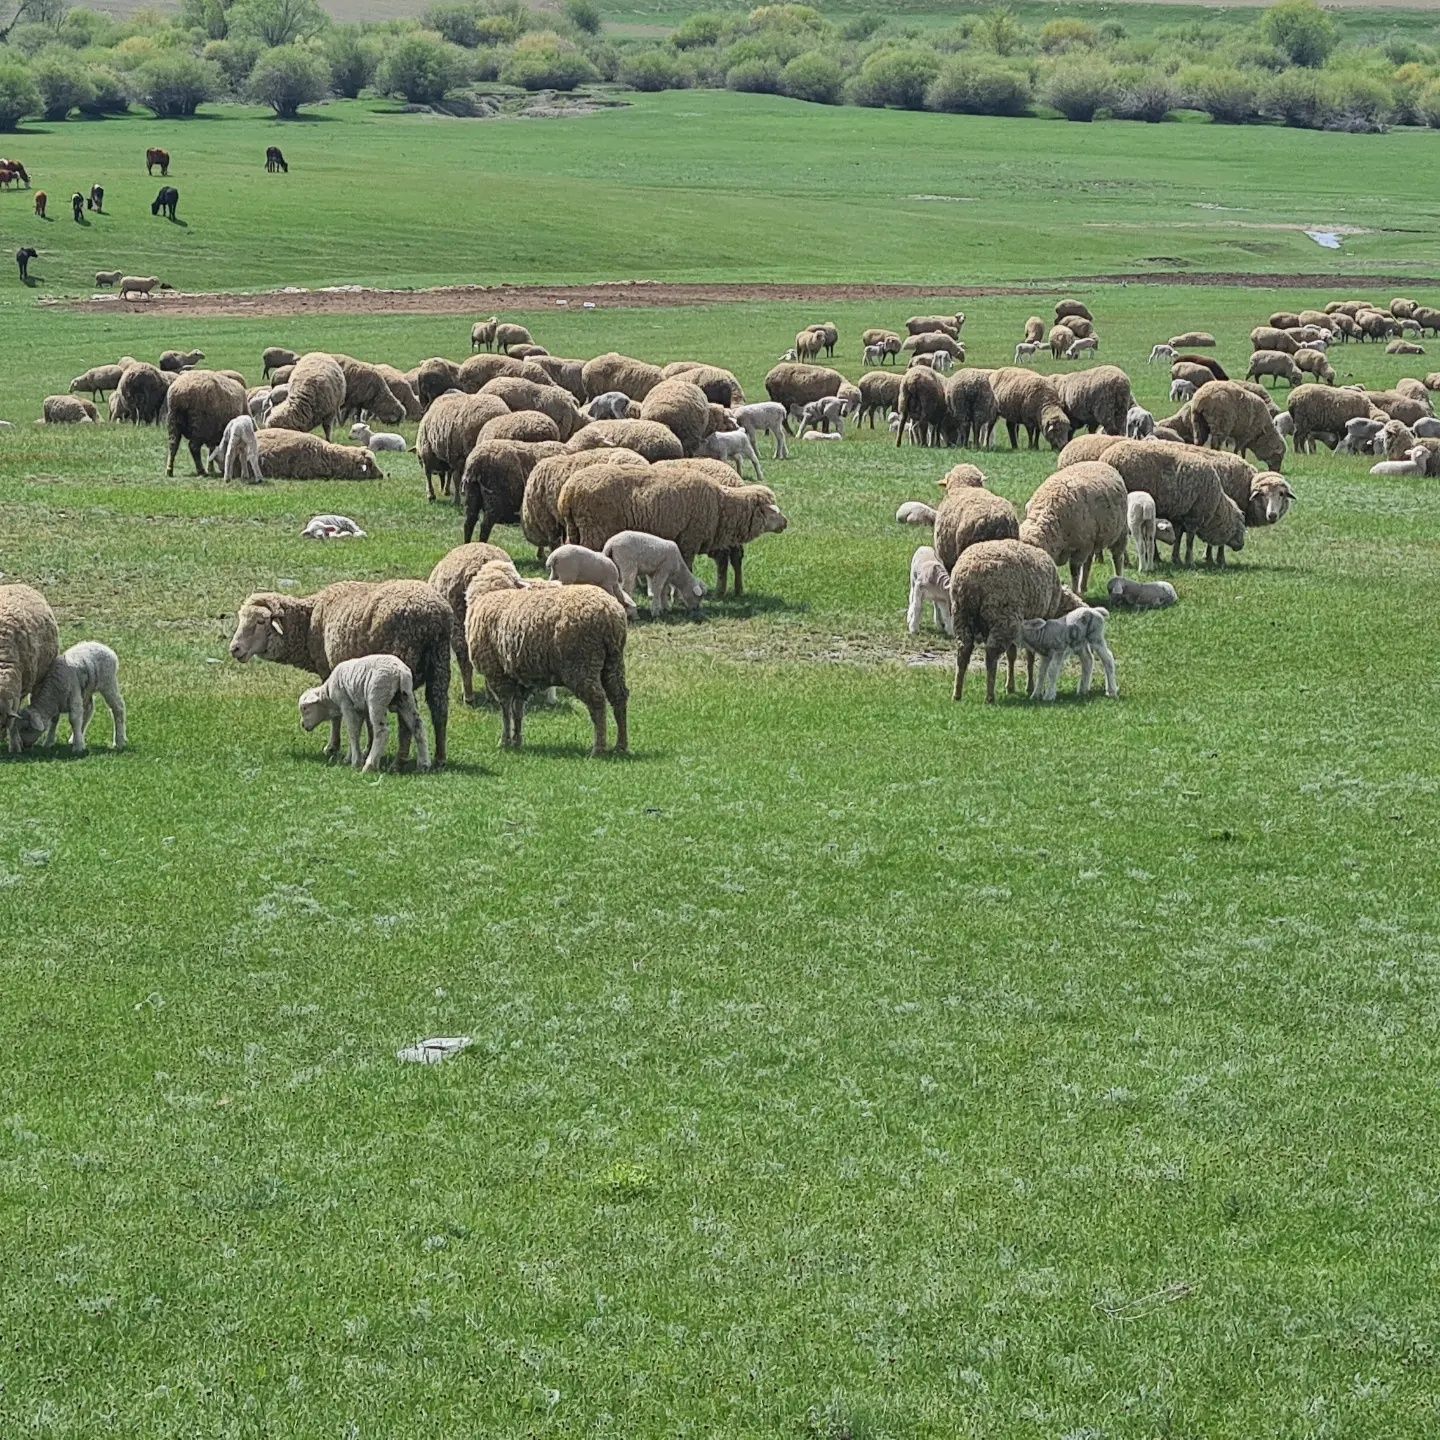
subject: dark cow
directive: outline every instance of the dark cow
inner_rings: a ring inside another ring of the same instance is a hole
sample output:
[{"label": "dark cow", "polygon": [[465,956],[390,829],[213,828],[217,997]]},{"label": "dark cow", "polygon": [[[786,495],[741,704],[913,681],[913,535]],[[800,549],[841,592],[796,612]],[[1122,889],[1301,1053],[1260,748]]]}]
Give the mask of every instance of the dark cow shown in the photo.
[{"label": "dark cow", "polygon": [[28,270],[30,261],[38,257],[38,251],[31,247],[22,247],[16,253],[16,259],[22,282],[28,282],[29,277]]},{"label": "dark cow", "polygon": [[159,167],[162,177],[167,177],[170,163],[170,155],[168,151],[158,148],[149,148],[146,153],[147,174],[153,174],[154,168]]},{"label": "dark cow", "polygon": [[266,166],[267,172],[278,172],[288,173],[288,165],[279,146],[267,146],[266,157]]},{"label": "dark cow", "polygon": [[161,188],[152,204],[152,216],[163,214],[172,222],[176,220],[176,212],[179,196],[178,189],[167,186]]}]

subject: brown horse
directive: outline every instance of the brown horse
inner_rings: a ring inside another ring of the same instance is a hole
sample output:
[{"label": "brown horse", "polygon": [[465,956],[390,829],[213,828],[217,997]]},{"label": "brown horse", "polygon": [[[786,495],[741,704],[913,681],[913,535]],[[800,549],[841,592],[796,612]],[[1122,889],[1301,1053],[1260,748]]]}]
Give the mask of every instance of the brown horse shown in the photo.
[{"label": "brown horse", "polygon": [[27,188],[30,184],[30,178],[26,169],[22,163],[17,160],[0,158],[0,169],[12,171]]},{"label": "brown horse", "polygon": [[48,196],[45,191],[41,190],[35,192],[34,199],[34,208],[36,216],[42,219],[46,219],[46,208],[48,201]]},{"label": "brown horse", "polygon": [[170,155],[168,151],[158,148],[148,148],[146,154],[147,174],[153,174],[154,168],[158,166],[162,177],[168,177],[170,161]]}]

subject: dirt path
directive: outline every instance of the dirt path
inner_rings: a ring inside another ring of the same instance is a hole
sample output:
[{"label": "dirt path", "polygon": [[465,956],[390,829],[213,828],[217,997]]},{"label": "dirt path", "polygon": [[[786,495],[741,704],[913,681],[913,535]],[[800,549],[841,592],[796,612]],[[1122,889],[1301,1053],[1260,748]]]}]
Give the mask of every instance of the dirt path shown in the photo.
[{"label": "dirt path", "polygon": [[462,286],[417,290],[375,290],[362,287],[253,293],[159,293],[150,300],[121,302],[116,295],[84,300],[41,302],[103,315],[122,311],[172,316],[229,318],[386,314],[431,315],[538,312],[566,306],[612,309],[697,306],[765,302],[842,303],[904,299],[1048,296],[1059,291],[1105,285],[1341,290],[1353,287],[1401,288],[1440,285],[1440,277],[1345,274],[1254,274],[1156,272],[1064,278],[1043,284],[999,286],[954,286],[885,284],[841,285],[613,282],[571,286]]}]

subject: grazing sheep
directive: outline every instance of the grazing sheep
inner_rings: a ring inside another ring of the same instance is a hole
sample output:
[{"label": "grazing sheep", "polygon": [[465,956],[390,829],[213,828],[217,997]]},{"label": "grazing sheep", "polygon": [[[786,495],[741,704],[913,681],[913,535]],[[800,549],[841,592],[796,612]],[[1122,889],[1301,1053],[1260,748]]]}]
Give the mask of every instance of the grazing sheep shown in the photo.
[{"label": "grazing sheep", "polygon": [[1177,356],[1177,346],[1170,343],[1159,343],[1152,347],[1147,363],[1152,364],[1158,361],[1172,362]]},{"label": "grazing sheep", "polygon": [[[752,445],[758,449],[758,438],[762,435],[770,435],[775,443],[774,459],[779,460],[789,458],[786,431],[787,414],[783,405],[768,401],[742,405],[734,410],[733,415],[737,425],[749,435]],[[884,376],[885,380],[896,378],[898,387],[898,377]]]},{"label": "grazing sheep", "polygon": [[1169,394],[1170,403],[1179,404],[1188,401],[1193,397],[1197,388],[1193,382],[1183,379],[1174,379],[1171,384]]},{"label": "grazing sheep", "polygon": [[397,433],[373,432],[368,425],[362,422],[357,422],[351,426],[351,439],[365,446],[373,452],[407,453],[409,447],[404,437]]},{"label": "grazing sheep", "polygon": [[1084,354],[1098,352],[1098,338],[1092,337],[1076,339],[1065,352],[1065,358],[1074,360],[1082,358]]},{"label": "grazing sheep", "polygon": [[1105,678],[1105,690],[1109,698],[1118,698],[1114,660],[1105,638],[1105,626],[1109,612],[1103,608],[1082,605],[1061,617],[1052,619],[1025,619],[1021,626],[1021,638],[1029,656],[1043,656],[1038,699],[1046,702],[1055,701],[1059,676],[1067,659],[1074,654],[1081,660],[1081,674],[1076,695],[1083,699],[1088,693],[1093,666],[1093,654],[1099,654]]},{"label": "grazing sheep", "polygon": [[197,477],[205,473],[202,449],[213,451],[219,446],[230,422],[242,416],[251,425],[244,388],[234,381],[210,371],[188,370],[177,375],[170,387],[167,407],[168,437],[167,476],[173,476],[175,456],[182,439],[187,442]]},{"label": "grazing sheep", "polygon": [[1124,434],[1134,399],[1128,374],[1115,365],[1101,365],[1053,378],[1052,382],[1075,433],[1088,429],[1118,435]]},{"label": "grazing sheep", "polygon": [[1126,415],[1124,430],[1125,438],[1136,439],[1148,438],[1156,429],[1154,416],[1142,406],[1137,404],[1131,406]]},{"label": "grazing sheep", "polygon": [[359,480],[384,478],[374,457],[368,449],[331,443],[308,433],[267,427],[257,433],[257,444],[261,474],[268,479],[319,480]]},{"label": "grazing sheep", "polygon": [[813,400],[836,395],[846,382],[840,373],[830,368],[796,363],[780,363],[767,373],[764,383],[769,400],[783,404],[790,411]]},{"label": "grazing sheep", "polygon": [[799,430],[816,429],[827,432],[833,425],[837,431],[843,434],[844,420],[849,408],[847,402],[839,397],[827,397],[809,403],[800,409],[796,423]]},{"label": "grazing sheep", "polygon": [[[950,589],[957,653],[953,700],[962,699],[965,677],[976,642],[984,643],[987,684],[986,703],[994,704],[996,672],[1001,654],[1007,657],[1007,692],[1014,693],[1016,656],[1022,622],[1028,618],[1054,619],[1080,606],[1082,601],[1060,582],[1055,566],[1044,552],[1017,539],[996,539],[972,545],[962,553],[951,570]],[[1034,690],[1033,669],[1029,689]]]},{"label": "grazing sheep", "polygon": [[122,271],[96,271],[94,278],[95,287],[106,288],[116,286],[122,278]]},{"label": "grazing sheep", "polygon": [[165,372],[178,373],[194,368],[206,356],[203,351],[195,349],[188,351],[165,350],[159,357],[158,368]]},{"label": "grazing sheep", "polygon": [[957,373],[946,382],[948,417],[948,438],[963,448],[989,449],[993,440],[993,434],[999,415],[993,382],[995,371],[973,368]]},{"label": "grazing sheep", "polygon": [[983,488],[963,483],[951,483],[947,487],[936,512],[934,524],[934,546],[942,564],[949,570],[964,551],[974,544],[992,540],[1019,538],[1020,522],[1010,501]]},{"label": "grazing sheep", "polygon": [[1336,374],[1325,353],[1317,349],[1306,347],[1296,352],[1293,362],[1299,377],[1298,381],[1292,381],[1292,388],[1295,383],[1307,383],[1306,375],[1322,384],[1335,385]]},{"label": "grazing sheep", "polygon": [[641,401],[664,377],[659,367],[613,352],[588,360],[581,370],[586,395],[591,398],[612,391],[621,391],[637,402]]},{"label": "grazing sheep", "polygon": [[954,635],[949,585],[950,571],[942,564],[933,546],[920,546],[914,553],[910,566],[909,599],[907,614],[907,629],[912,636],[919,633],[923,611],[927,603],[931,605],[935,625],[949,635]]},{"label": "grazing sheep", "polygon": [[461,480],[464,503],[463,539],[469,543],[479,522],[481,542],[487,541],[495,525],[520,523],[526,482],[531,471],[540,460],[564,453],[564,447],[557,442],[530,443],[508,440],[493,440],[482,434],[467,458]]},{"label": "grazing sheep", "polygon": [[[484,354],[470,357],[457,366],[453,387],[469,393],[477,393],[492,380],[506,376],[525,378],[526,367],[524,363],[504,354]],[[555,383],[542,370],[534,382],[549,385]]]},{"label": "grazing sheep", "polygon": [[120,380],[109,399],[110,416],[113,421],[136,424],[156,424],[160,422],[169,394],[169,378],[156,367],[144,362],[133,362],[124,366]]},{"label": "grazing sheep", "polygon": [[449,606],[452,618],[451,644],[461,675],[464,702],[469,706],[477,703],[473,684],[473,668],[465,638],[466,598],[469,586],[485,564],[495,560],[508,564],[511,558],[505,550],[493,545],[478,542],[459,545],[449,551],[433,568],[427,582]]},{"label": "grazing sheep", "polygon": [[413,737],[417,752],[417,770],[429,770],[428,743],[415,701],[413,676],[408,666],[392,655],[370,655],[342,662],[334,668],[321,686],[309,688],[299,698],[298,705],[302,728],[309,734],[321,723],[343,721],[347,731],[349,765],[362,767],[360,741],[363,722],[368,720],[372,737],[369,751],[363,761],[363,772],[377,772],[389,743],[388,715],[394,711],[402,728],[402,753]]},{"label": "grazing sheep", "polygon": [[51,607],[40,593],[28,585],[0,585],[0,730],[4,733],[8,754],[18,754],[21,748],[20,715],[26,699],[49,674],[59,654],[58,627]]},{"label": "grazing sheep", "polygon": [[1345,421],[1344,434],[1336,442],[1333,436],[1329,437],[1336,454],[1365,453],[1375,453],[1377,440],[1383,446],[1382,438],[1387,422],[1382,418],[1372,418],[1368,416],[1357,416]]},{"label": "grazing sheep", "polygon": [[116,364],[93,367],[71,381],[68,388],[71,394],[88,393],[97,401],[101,395],[114,390],[118,386],[123,370],[122,366]]},{"label": "grazing sheep", "polygon": [[303,356],[295,365],[288,382],[289,388],[285,401],[272,409],[266,429],[310,432],[319,427],[323,430],[325,441],[331,440],[334,427],[339,421],[346,394],[346,374],[337,358],[322,352],[312,352]]},{"label": "grazing sheep", "polygon": [[[408,666],[417,687],[424,688],[435,734],[434,766],[441,769],[445,764],[450,674],[451,609],[430,585],[410,579],[378,582],[341,581],[307,597],[267,592],[252,593],[241,605],[229,653],[242,665],[255,657],[308,670],[325,680],[341,662],[370,655],[391,654]],[[341,727],[335,719],[326,753],[338,754]],[[399,758],[402,764],[408,753],[408,736],[402,733]],[[298,437],[322,444],[315,437]]]},{"label": "grazing sheep", "polygon": [[1084,339],[1097,338],[1097,333],[1093,322],[1082,317],[1076,316],[1066,317],[1065,324],[1072,332],[1077,340]]},{"label": "grazing sheep", "polygon": [[42,402],[42,423],[47,425],[89,423],[98,421],[98,410],[92,402],[68,394],[61,396],[48,396]]},{"label": "grazing sheep", "polygon": [[1154,498],[1157,519],[1170,521],[1175,538],[1171,564],[1179,564],[1181,542],[1186,544],[1186,562],[1191,560],[1195,535],[1209,544],[1239,551],[1245,544],[1245,519],[1238,506],[1224,491],[1217,467],[1218,453],[1189,445],[1121,440],[1107,450],[1104,459],[1122,475],[1128,492],[1144,491]]},{"label": "grazing sheep", "polygon": [[1013,363],[1018,366],[1022,360],[1030,360],[1035,358],[1041,346],[1036,342],[1021,342],[1016,345],[1013,358]]},{"label": "grazing sheep", "polygon": [[901,378],[898,373],[887,373],[879,371],[867,371],[858,382],[861,399],[856,411],[856,423],[857,427],[867,419],[874,430],[876,417],[886,415],[898,406]]},{"label": "grazing sheep", "polygon": [[744,391],[735,375],[731,371],[701,362],[681,361],[668,364],[662,370],[662,379],[682,378],[704,391],[710,403],[729,407],[745,405]]},{"label": "grazing sheep", "polygon": [[262,378],[268,380],[273,372],[282,367],[295,365],[301,357],[295,352],[283,347],[267,347],[262,352]]},{"label": "grazing sheep", "polygon": [[1119,473],[1102,460],[1077,464],[1052,474],[1035,492],[1026,507],[1026,514],[1019,527],[1019,539],[1044,550],[1059,567],[1069,566],[1072,588],[1081,596],[1085,595],[1093,559],[1109,551],[1116,574],[1123,574],[1128,533],[1126,485]]},{"label": "grazing sheep", "polygon": [[963,363],[966,354],[965,346],[944,332],[933,332],[924,334],[912,335],[902,343],[902,351],[916,357],[941,354]]},{"label": "grazing sheep", "polygon": [[1304,384],[1294,388],[1289,396],[1288,409],[1294,423],[1293,445],[1297,453],[1312,452],[1317,439],[1333,447],[1345,432],[1349,420],[1355,418],[1384,418],[1363,392],[1344,388],[1333,388],[1318,384]]},{"label": "grazing sheep", "polygon": [[1367,399],[1375,409],[1384,412],[1388,417],[1409,425],[1432,413],[1428,399],[1419,399],[1398,390],[1366,392]]},{"label": "grazing sheep", "polygon": [[1265,351],[1280,352],[1293,355],[1301,346],[1286,330],[1275,327],[1264,326],[1253,329],[1249,337],[1254,351]]},{"label": "grazing sheep", "polygon": [[901,379],[898,410],[900,425],[897,435],[897,447],[904,440],[907,425],[914,426],[913,439],[921,445],[936,445],[941,443],[949,414],[947,389],[944,381],[931,371],[923,368],[907,370]]},{"label": "grazing sheep", "polygon": [[492,563],[484,566],[469,589],[465,632],[472,661],[503,710],[501,748],[522,748],[525,698],[536,690],[563,685],[588,708],[594,728],[593,757],[606,753],[606,701],[616,717],[616,753],[628,753],[628,698],[624,662],[627,628],[625,612],[616,601],[593,586],[516,586],[513,568]]},{"label": "grazing sheep", "polygon": [[512,412],[533,411],[546,415],[555,422],[561,440],[569,440],[588,423],[570,395],[563,388],[549,384],[542,385],[521,377],[501,376],[486,383],[479,393],[499,397]]},{"label": "grazing sheep", "polygon": [[1074,343],[1076,338],[1073,331],[1065,325],[1058,324],[1050,330],[1048,341],[1053,359],[1060,359],[1064,357]]},{"label": "grazing sheep", "polygon": [[1038,449],[1040,435],[1058,452],[1070,439],[1071,425],[1054,379],[1031,371],[1010,367],[993,372],[991,380],[998,415],[1005,423],[1012,449],[1018,448],[1018,434],[1022,428],[1027,432],[1030,449]]},{"label": "grazing sheep", "polygon": [[692,614],[698,614],[706,587],[692,574],[675,542],[639,531],[624,531],[606,541],[603,553],[618,569],[620,589],[633,597],[639,576],[645,577],[651,616],[657,616],[664,613],[672,597],[682,600]]},{"label": "grazing sheep", "polygon": [[1256,350],[1251,356],[1246,378],[1257,381],[1266,376],[1271,377],[1273,382],[1283,378],[1291,387],[1304,382],[1304,376],[1292,354],[1273,350]]},{"label": "grazing sheep", "polygon": [[1137,491],[1127,495],[1127,532],[1136,545],[1138,571],[1143,573],[1155,569],[1156,563],[1157,519],[1154,498],[1146,492]]},{"label": "grazing sheep", "polygon": [[1266,408],[1257,398],[1233,382],[1216,382],[1202,387],[1190,405],[1197,441],[1203,448],[1232,448],[1241,456],[1248,450],[1271,469],[1280,470],[1286,454],[1284,439],[1277,432]]},{"label": "grazing sheep", "polygon": [[649,463],[636,452],[624,448],[608,447],[564,454],[539,461],[527,476],[521,507],[521,527],[527,541],[537,548],[537,559],[543,560],[548,551],[564,542],[564,526],[558,515],[558,499],[560,491],[571,476],[587,466],[598,464],[645,468]]},{"label": "grazing sheep", "polygon": [[704,391],[684,377],[663,380],[649,391],[641,404],[641,420],[665,425],[677,435],[685,455],[695,455],[705,434],[709,415],[709,400]]},{"label": "grazing sheep", "polygon": [[228,481],[236,478],[249,483],[260,483],[263,477],[260,462],[258,436],[254,420],[249,414],[233,418],[225,425],[219,444],[212,450],[211,467],[215,466],[218,459],[223,478]]},{"label": "grazing sheep", "polygon": [[1024,324],[1023,342],[1040,345],[1044,341],[1046,334],[1046,322],[1040,317],[1031,315]]},{"label": "grazing sheep", "polygon": [[547,574],[551,580],[563,585],[587,584],[597,586],[620,603],[631,621],[637,617],[638,611],[631,597],[622,586],[621,574],[616,563],[602,552],[596,552],[581,546],[565,544],[558,547],[550,553],[545,563]]},{"label": "grazing sheep", "polygon": [[509,412],[486,422],[480,433],[482,438],[515,440],[529,443],[558,442],[560,438],[558,427],[551,418],[538,412],[524,410]]},{"label": "grazing sheep", "polygon": [[637,419],[641,418],[640,407],[622,391],[612,391],[596,397],[584,407],[584,413],[592,420],[608,420]]},{"label": "grazing sheep", "polygon": [[737,473],[743,475],[742,463],[748,459],[758,484],[764,484],[764,478],[757,452],[746,429],[739,428],[729,431],[712,433],[704,437],[696,451],[697,457],[715,460],[733,465]]},{"label": "grazing sheep", "polygon": [[486,424],[510,413],[503,400],[493,395],[460,393],[440,396],[427,408],[417,431],[416,452],[425,474],[428,501],[436,501],[435,478],[439,477],[442,495],[453,492],[456,505],[462,500],[459,480],[467,459]]},{"label": "grazing sheep", "polygon": [[1056,469],[1063,469],[1076,464],[1085,463],[1102,459],[1107,450],[1115,444],[1120,437],[1102,433],[1075,437],[1066,444],[1056,459]]},{"label": "grazing sheep", "polygon": [[633,450],[652,463],[659,460],[683,458],[683,449],[679,440],[669,428],[658,423],[638,420],[594,421],[573,436],[566,447],[569,452],[617,447]]},{"label": "grazing sheep", "polygon": [[1123,577],[1113,577],[1108,584],[1107,597],[1111,604],[1136,609],[1153,609],[1166,608],[1177,603],[1178,597],[1173,585],[1164,581],[1141,582]]},{"label": "grazing sheep", "polygon": [[[391,390],[377,366],[344,354],[336,354],[331,357],[339,367],[344,378],[344,391],[339,411],[339,419],[373,419],[385,424],[398,424],[406,418],[405,407]],[[292,373],[292,392],[295,378]]]},{"label": "grazing sheep", "polygon": [[94,697],[98,692],[105,700],[114,724],[114,751],[123,751],[127,742],[125,706],[118,682],[119,658],[112,649],[96,642],[83,642],[71,647],[58,657],[35,689],[31,703],[20,712],[18,731],[21,748],[28,749],[38,744],[47,749],[54,744],[60,715],[67,714],[71,729],[71,752],[77,755],[86,754],[86,736],[94,711]]},{"label": "grazing sheep", "polygon": [[898,508],[895,519],[898,523],[933,527],[937,517],[936,508],[922,502],[910,501],[904,503]]}]

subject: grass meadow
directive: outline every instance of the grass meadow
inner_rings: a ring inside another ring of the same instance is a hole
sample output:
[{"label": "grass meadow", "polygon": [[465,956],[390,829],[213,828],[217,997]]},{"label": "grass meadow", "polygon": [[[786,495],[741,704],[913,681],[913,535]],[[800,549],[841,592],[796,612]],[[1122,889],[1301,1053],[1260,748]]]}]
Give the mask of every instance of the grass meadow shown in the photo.
[{"label": "grass meadow", "polygon": [[[317,123],[278,128],[228,112],[184,127],[125,121],[22,135],[14,146],[52,196],[104,177],[114,217],[47,225],[36,296],[5,282],[0,366],[0,572],[46,591],[67,643],[101,638],[121,653],[132,749],[114,756],[102,706],[88,758],[0,759],[0,1254],[0,1433],[10,1437],[733,1436],[884,1440],[960,1437],[1425,1437],[1440,1425],[1435,1182],[1437,744],[1432,634],[1440,587],[1433,490],[1326,454],[1288,464],[1298,504],[1221,571],[1177,572],[1178,608],[1111,623],[1122,699],[1054,704],[953,702],[945,637],[904,633],[908,554],[922,536],[892,520],[960,455],[896,447],[878,430],[765,466],[791,527],[751,548],[745,597],[631,631],[631,759],[589,761],[587,717],[571,702],[533,714],[520,755],[498,752],[498,714],[454,704],[446,772],[366,778],[327,765],[295,719],[301,672],[226,658],[236,605],[250,589],[424,574],[461,535],[454,510],[426,504],[415,458],[389,456],[383,483],[240,486],[164,472],[155,430],[32,427],[41,399],[91,363],[198,343],[212,365],[257,372],[265,344],[340,350],[400,364],[466,352],[469,315],[195,319],[167,310],[38,307],[109,262],[199,288],[634,278],[934,283],[1033,282],[1035,293],[965,300],[972,363],[1004,362],[1025,316],[1074,291],[1095,308],[1103,349],[1161,414],[1169,377],[1143,363],[1153,341],[1194,325],[1216,330],[1231,364],[1269,311],[1377,287],[1120,286],[1053,279],[1151,269],[1405,275],[1429,302],[1435,222],[1424,137],[1052,124],[948,120],[715,95],[667,95],[591,120],[464,125],[336,105]],[[751,394],[801,322],[835,319],[845,373],[859,375],[857,332],[930,307],[924,301],[545,311],[521,316],[554,353],[706,358],[735,368]],[[1254,224],[1395,220],[1330,256],[1291,231],[1227,228],[1191,208],[1224,198]],[[186,229],[151,220],[140,152],[169,140]],[[1054,457],[1000,449],[980,459],[998,491],[1022,503]],[[1341,375],[1378,385],[1431,367],[1361,347],[1338,352]],[[476,1037],[468,1056],[433,1070],[396,1063],[400,1045],[455,1032]],[[297,537],[324,510],[352,514],[372,538],[322,547]],[[28,197],[4,195],[7,236],[32,234]],[[279,132],[292,174],[265,176],[262,145]],[[753,157],[780,155],[774,187],[758,183]],[[405,162],[404,195],[367,182]],[[518,529],[495,533],[534,572]]]}]

